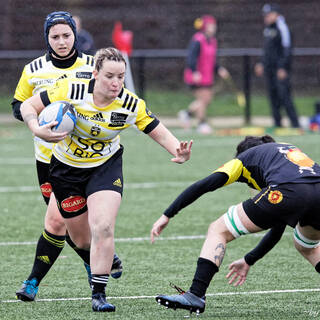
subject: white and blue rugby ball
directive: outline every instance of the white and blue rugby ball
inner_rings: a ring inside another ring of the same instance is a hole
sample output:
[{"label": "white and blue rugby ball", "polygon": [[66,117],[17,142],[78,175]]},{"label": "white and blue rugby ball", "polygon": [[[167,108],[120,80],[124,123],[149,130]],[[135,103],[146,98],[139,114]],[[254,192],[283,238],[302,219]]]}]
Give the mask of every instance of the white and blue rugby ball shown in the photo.
[{"label": "white and blue rugby ball", "polygon": [[52,126],[52,131],[59,132],[67,132],[68,134],[72,132],[75,126],[76,122],[76,112],[74,106],[68,102],[64,101],[58,101],[50,104],[45,107],[39,115],[38,120],[40,126],[56,121],[59,123],[53,127]]}]

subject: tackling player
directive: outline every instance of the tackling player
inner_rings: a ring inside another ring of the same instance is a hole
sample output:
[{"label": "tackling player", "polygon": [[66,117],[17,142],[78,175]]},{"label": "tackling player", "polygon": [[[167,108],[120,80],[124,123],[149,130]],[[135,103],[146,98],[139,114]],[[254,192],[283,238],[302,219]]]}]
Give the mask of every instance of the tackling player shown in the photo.
[{"label": "tackling player", "polygon": [[291,226],[294,230],[295,247],[314,267],[320,274],[320,196],[320,166],[311,159],[295,146],[289,144],[277,143],[269,136],[256,137],[248,136],[237,147],[237,153],[235,158],[216,170],[209,176],[193,184],[183,192],[177,198],[154,224],[151,230],[151,241],[162,232],[174,215],[197,199],[206,192],[213,191],[219,188],[237,181],[246,183],[250,187],[260,191],[256,196],[241,203],[230,207],[227,212],[215,221],[211,223],[197,263],[196,271],[189,291],[185,292],[181,289],[176,287],[181,294],[175,295],[160,295],[156,297],[158,303],[174,309],[179,308],[186,309],[198,313],[204,312],[205,306],[205,293],[214,275],[218,271],[224,257],[227,243],[243,235],[273,228],[280,228],[280,232],[283,225]]},{"label": "tackling player", "polygon": [[[45,55],[37,58],[25,66],[15,92],[14,99],[12,103],[13,113],[16,118],[23,121],[21,116],[20,109],[22,102],[34,95],[48,88],[55,83],[57,79],[72,76],[79,80],[91,79],[94,65],[94,61],[93,57],[80,52],[76,50],[77,40],[77,35],[75,22],[70,13],[61,11],[50,13],[46,18],[44,25],[44,36],[48,51]],[[40,187],[44,200],[48,206],[45,218],[45,228],[37,243],[35,258],[32,270],[29,276],[22,286],[16,293],[18,299],[25,301],[33,301],[37,293],[39,284],[56,260],[63,248],[66,240],[68,243],[83,260],[88,274],[89,284],[91,275],[90,270],[90,252],[76,247],[68,235],[66,237],[66,227],[57,207],[56,202],[48,176],[49,172],[49,165],[52,153],[52,144],[36,137],[34,139],[37,173]],[[115,255],[112,275],[116,278],[121,276],[122,270],[122,264],[120,259]]]},{"label": "tackling player", "polygon": [[[106,301],[105,289],[107,284],[111,268],[114,249],[114,230],[116,218],[121,201],[123,188],[122,161],[123,147],[120,143],[120,135],[121,131],[133,125],[148,135],[174,156],[172,162],[183,163],[190,158],[192,142],[180,142],[159,121],[147,108],[144,101],[128,90],[123,87],[127,62],[118,50],[113,48],[107,48],[98,50],[95,56],[95,69],[93,73],[94,78],[84,83],[74,79],[62,79],[56,82],[55,86],[28,99],[21,105],[21,112],[24,120],[35,135],[47,141],[58,142],[54,145],[50,168],[50,179],[60,212],[63,217],[69,233],[73,241],[81,248],[91,248],[92,294],[92,311],[107,312],[114,312],[116,307]],[[37,116],[45,107],[53,102],[62,100],[67,101],[74,105],[77,113],[77,121],[74,131],[69,135],[54,132],[49,129],[57,122],[39,127]]]}]

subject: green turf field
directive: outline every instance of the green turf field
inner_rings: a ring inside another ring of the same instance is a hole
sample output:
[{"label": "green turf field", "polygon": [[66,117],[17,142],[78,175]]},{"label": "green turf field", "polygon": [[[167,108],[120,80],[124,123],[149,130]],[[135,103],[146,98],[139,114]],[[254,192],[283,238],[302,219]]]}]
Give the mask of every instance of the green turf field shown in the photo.
[{"label": "green turf field", "polygon": [[[177,130],[173,132],[181,139],[194,139],[192,160],[182,165],[171,163],[169,155],[145,135],[129,128],[122,136],[122,142],[125,147],[124,164],[125,191],[116,226],[116,251],[123,261],[124,271],[122,278],[116,280],[110,279],[107,290],[110,302],[115,304],[117,309],[114,314],[96,314],[91,311],[90,291],[85,270],[77,255],[67,246],[47,276],[40,285],[37,302],[29,303],[15,302],[15,292],[29,273],[33,262],[35,244],[42,230],[45,206],[38,190],[35,168],[31,135],[23,124],[0,125],[1,142],[0,171],[0,205],[0,320],[45,319],[55,320],[114,319],[183,319],[189,312],[168,310],[157,305],[153,297],[160,293],[175,293],[169,282],[188,290],[192,279],[198,255],[209,223],[225,212],[229,206],[249,197],[250,193],[246,185],[236,184],[204,196],[173,219],[159,241],[151,245],[148,239],[151,226],[173,199],[190,183],[207,175],[234,155],[236,145],[242,137],[200,136],[193,132],[187,134]],[[261,239],[261,234],[245,236],[228,245],[223,265],[208,289],[206,312],[199,319],[255,319],[320,319],[319,294],[319,276],[294,248],[292,241],[292,229],[288,228],[275,249],[253,267],[245,284],[239,288],[230,287],[225,278],[228,266],[233,260],[241,257]],[[319,134],[289,137],[283,136],[279,140],[296,144],[315,160],[320,161]]]}]

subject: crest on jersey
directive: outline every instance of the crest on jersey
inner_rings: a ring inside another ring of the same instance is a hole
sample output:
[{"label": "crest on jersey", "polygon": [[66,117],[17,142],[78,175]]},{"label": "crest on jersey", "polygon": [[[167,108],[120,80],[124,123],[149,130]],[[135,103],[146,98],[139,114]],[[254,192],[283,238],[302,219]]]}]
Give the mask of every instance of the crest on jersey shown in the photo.
[{"label": "crest on jersey", "polygon": [[95,137],[99,135],[101,131],[101,128],[98,126],[92,126],[91,129],[90,134]]},{"label": "crest on jersey", "polygon": [[109,127],[123,127],[125,125],[128,114],[125,114],[116,112],[112,112],[110,118],[110,122]]}]

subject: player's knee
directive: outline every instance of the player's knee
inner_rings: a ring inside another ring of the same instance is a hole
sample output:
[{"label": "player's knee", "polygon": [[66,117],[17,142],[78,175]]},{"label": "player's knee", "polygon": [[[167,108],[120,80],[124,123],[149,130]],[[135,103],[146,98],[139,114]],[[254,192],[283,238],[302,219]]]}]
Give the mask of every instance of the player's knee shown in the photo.
[{"label": "player's knee", "polygon": [[311,251],[312,249],[317,248],[320,244],[320,240],[313,240],[309,239],[302,234],[299,230],[297,226],[294,230],[294,238],[293,236],[295,248],[300,252],[303,253],[307,253]]},{"label": "player's knee", "polygon": [[223,215],[223,219],[226,227],[229,232],[231,233],[234,238],[238,238],[242,235],[248,234],[249,232],[244,226],[240,220],[236,205],[234,205],[229,208],[227,212]]},{"label": "player's knee", "polygon": [[225,239],[226,242],[232,241],[234,238],[234,237],[225,224],[223,216],[222,217],[215,221],[210,224],[208,230],[207,236],[208,238],[215,237],[219,237]]},{"label": "player's knee", "polygon": [[114,229],[110,223],[106,223],[102,224],[101,223],[91,227],[92,236],[97,239],[102,239],[113,238],[114,234]]},{"label": "player's knee", "polygon": [[45,223],[45,227],[50,233],[57,234],[64,234],[66,233],[66,229],[65,224],[61,216],[60,217],[56,215],[49,215],[51,216],[46,216]]}]

